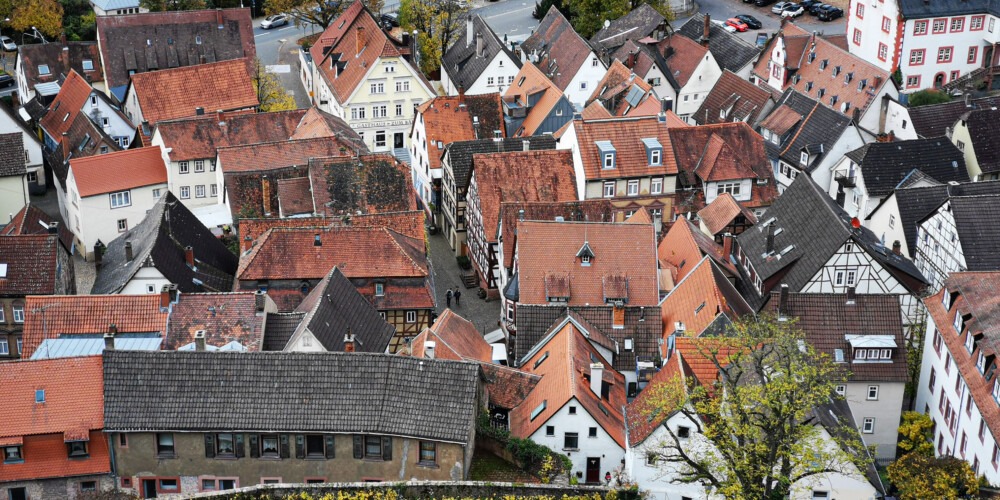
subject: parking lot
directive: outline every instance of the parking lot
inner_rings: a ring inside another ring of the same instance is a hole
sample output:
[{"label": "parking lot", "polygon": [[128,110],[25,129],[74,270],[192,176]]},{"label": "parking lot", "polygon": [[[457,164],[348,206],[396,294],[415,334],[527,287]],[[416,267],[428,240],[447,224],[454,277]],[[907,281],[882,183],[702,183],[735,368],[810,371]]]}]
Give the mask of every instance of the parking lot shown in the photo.
[{"label": "parking lot", "polygon": [[[751,43],[755,42],[758,33],[771,35],[780,27],[781,19],[779,15],[770,12],[774,4],[759,7],[752,3],[744,3],[740,0],[698,0],[699,12],[708,13],[714,21],[723,22],[727,19],[739,14],[749,14],[761,22],[762,26],[759,30],[750,29],[737,35]],[[794,19],[795,23],[807,31],[828,34],[843,34],[846,30],[846,21],[843,17],[831,22],[823,22],[808,13]],[[825,3],[846,9],[848,0],[825,0]],[[674,23],[678,26],[682,25],[687,19],[679,19]]]}]

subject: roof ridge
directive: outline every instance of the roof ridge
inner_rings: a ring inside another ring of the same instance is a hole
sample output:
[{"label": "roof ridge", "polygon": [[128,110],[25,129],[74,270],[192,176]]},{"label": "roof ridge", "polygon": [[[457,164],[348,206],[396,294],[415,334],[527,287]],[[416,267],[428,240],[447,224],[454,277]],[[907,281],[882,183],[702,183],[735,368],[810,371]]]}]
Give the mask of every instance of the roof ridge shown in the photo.
[{"label": "roof ridge", "polygon": [[[231,150],[253,148],[275,144],[284,144],[292,142],[308,142],[329,141],[331,137],[312,137],[310,138],[288,139],[276,140],[244,145],[226,146],[218,148],[220,150]],[[332,156],[334,157],[324,157],[326,158],[342,158],[338,156]],[[325,158],[323,157],[316,157],[319,158]]]},{"label": "roof ridge", "polygon": [[410,255],[402,246],[399,242],[391,233],[394,233],[403,237],[410,238],[410,237],[389,229],[385,226],[381,226],[376,229],[380,229],[385,233],[400,252],[404,255],[408,262],[412,264],[415,271],[426,273],[430,270],[425,270],[417,264],[415,260]]},{"label": "roof ridge", "polygon": [[[800,120],[801,123],[793,136],[788,142],[788,144],[784,150],[779,154],[783,154],[787,153],[792,146],[795,143],[799,136],[805,128],[805,125],[815,112],[821,105],[821,103],[817,101],[812,101],[815,103],[812,109],[807,115]],[[789,106],[790,110],[792,108]]]}]

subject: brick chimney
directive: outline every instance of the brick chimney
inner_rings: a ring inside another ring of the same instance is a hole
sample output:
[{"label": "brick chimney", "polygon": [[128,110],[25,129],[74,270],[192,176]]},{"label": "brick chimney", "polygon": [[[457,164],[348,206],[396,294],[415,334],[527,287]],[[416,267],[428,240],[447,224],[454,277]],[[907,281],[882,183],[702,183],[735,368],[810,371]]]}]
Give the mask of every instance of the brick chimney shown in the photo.
[{"label": "brick chimney", "polygon": [[705,46],[709,46],[710,35],[711,21],[710,14],[706,13],[703,20],[703,34],[701,38],[700,43]]},{"label": "brick chimney", "polygon": [[195,351],[206,351],[206,330],[199,330],[194,333],[195,347]]},{"label": "brick chimney", "polygon": [[224,27],[224,20],[223,13],[221,8],[216,9],[218,29],[223,29]]},{"label": "brick chimney", "polygon": [[352,353],[355,352],[356,347],[355,346],[355,336],[351,332],[350,327],[347,333],[344,338],[344,352]]},{"label": "brick chimney", "polygon": [[356,30],[356,50],[355,54],[360,54],[363,49],[365,45],[364,34],[364,27],[359,25]]},{"label": "brick chimney", "polygon": [[107,332],[103,335],[104,341],[104,350],[114,350],[115,346],[115,337],[117,333],[117,328],[115,324],[110,324]]},{"label": "brick chimney", "polygon": [[774,223],[768,225],[767,229],[766,242],[765,254],[770,254],[774,252]]},{"label": "brick chimney", "polygon": [[730,233],[724,233],[722,237],[723,243],[723,259],[729,259],[732,253],[732,248],[734,236]]},{"label": "brick chimney", "polygon": [[787,305],[789,294],[789,286],[783,283],[780,287],[780,291],[778,309],[778,316],[780,321],[784,321],[787,317]]},{"label": "brick chimney", "polygon": [[170,285],[164,285],[161,287],[160,298],[160,309],[169,309],[171,302]]},{"label": "brick chimney", "polygon": [[271,181],[267,175],[263,175],[261,180],[262,188],[262,206],[265,216],[271,214]]},{"label": "brick chimney", "polygon": [[186,246],[184,250],[185,254],[185,260],[188,266],[193,269],[195,266],[195,261],[194,254],[192,246]]},{"label": "brick chimney", "polygon": [[851,305],[856,304],[856,290],[854,286],[849,286],[847,289],[847,297],[846,304]]},{"label": "brick chimney", "polygon": [[133,261],[134,256],[133,251],[133,247],[131,241],[126,241],[124,244],[125,259],[129,262]]},{"label": "brick chimney", "polygon": [[255,303],[255,308],[257,312],[263,312],[265,308],[266,300],[267,295],[265,291],[261,290],[257,290],[254,295]]},{"label": "brick chimney", "polygon": [[590,386],[592,391],[600,398],[602,394],[604,365],[601,363],[592,363],[590,366]]},{"label": "brick chimney", "polygon": [[59,224],[57,221],[52,221],[54,222],[49,223],[47,227],[47,232],[50,234],[58,234],[58,230]]}]

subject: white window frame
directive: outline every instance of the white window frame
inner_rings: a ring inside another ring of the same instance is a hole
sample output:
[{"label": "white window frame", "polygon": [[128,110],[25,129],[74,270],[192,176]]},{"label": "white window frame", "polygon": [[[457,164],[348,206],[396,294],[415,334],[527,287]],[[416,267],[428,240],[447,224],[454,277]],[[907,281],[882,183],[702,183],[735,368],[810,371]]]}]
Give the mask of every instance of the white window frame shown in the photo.
[{"label": "white window frame", "polygon": [[657,149],[652,149],[650,153],[650,165],[657,166],[661,165],[661,150]]},{"label": "white window frame", "polygon": [[23,305],[14,305],[12,307],[13,319],[15,323],[24,323],[25,313]]},{"label": "white window frame", "polygon": [[[877,401],[879,393],[879,385],[869,385],[867,391],[867,400],[872,401]],[[870,360],[870,355],[869,358]]]},{"label": "white window frame", "polygon": [[417,312],[413,310],[409,310],[407,311],[406,312],[406,318],[405,316],[406,323],[416,323],[417,321]]},{"label": "white window frame", "polygon": [[615,168],[615,154],[610,152],[604,154],[603,168],[607,169],[611,169]]},{"label": "white window frame", "polygon": [[846,393],[846,385],[842,384],[838,384],[835,388],[835,392],[839,395],[844,396]]},{"label": "white window frame", "polygon": [[213,197],[218,197],[218,185],[214,183],[210,185],[210,196]]},{"label": "white window frame", "polygon": [[120,233],[126,232],[128,229],[127,219],[120,219],[116,221],[117,229],[117,231]]},{"label": "white window frame", "polygon": [[180,189],[180,198],[183,199],[190,199],[190,187],[188,186],[181,186]]},{"label": "white window frame", "polygon": [[873,434],[874,430],[875,418],[873,417],[865,417],[863,421],[862,428],[862,434]]},{"label": "white window frame", "polygon": [[615,196],[616,186],[616,181],[605,181],[603,187],[603,196],[606,198],[611,198]]},{"label": "white window frame", "polygon": [[190,171],[189,162],[187,161],[180,161],[178,166],[180,175],[181,174],[188,174]]},{"label": "white window frame", "polygon": [[131,200],[130,191],[126,190],[127,191],[122,191],[113,193],[109,193],[109,200],[111,209],[122,208],[126,207],[131,206]]},{"label": "white window frame", "polygon": [[650,186],[650,194],[662,194],[663,190],[663,178],[656,177],[651,179]]},{"label": "white window frame", "polygon": [[197,173],[203,173],[205,170],[205,165],[204,160],[195,160],[195,165],[194,172]]},{"label": "white window frame", "polygon": [[385,86],[384,82],[370,82],[370,94],[385,94]]},{"label": "white window frame", "polygon": [[196,185],[195,188],[195,197],[198,198],[205,198],[206,194],[205,185]]},{"label": "white window frame", "polygon": [[640,183],[639,180],[634,179],[627,182],[627,196],[638,196],[639,192],[639,187]]}]

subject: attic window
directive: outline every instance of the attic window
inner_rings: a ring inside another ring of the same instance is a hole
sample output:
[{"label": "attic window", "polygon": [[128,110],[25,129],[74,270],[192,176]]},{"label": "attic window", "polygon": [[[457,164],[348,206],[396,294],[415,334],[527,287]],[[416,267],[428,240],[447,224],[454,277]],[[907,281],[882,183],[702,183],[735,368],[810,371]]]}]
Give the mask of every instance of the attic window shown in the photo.
[{"label": "attic window", "polygon": [[38,66],[38,71],[39,75],[48,75],[50,74],[50,70],[48,65],[47,64],[43,64]]},{"label": "attic window", "polygon": [[853,72],[849,73],[845,76],[845,84],[848,84],[853,80],[854,74]]},{"label": "attic window", "polygon": [[830,105],[833,106],[837,103],[838,99],[838,96],[832,96],[830,100]]},{"label": "attic window", "polygon": [[825,89],[820,89],[817,94],[819,98],[822,98],[825,94]]},{"label": "attic window", "polygon": [[616,150],[610,141],[595,141],[596,146],[598,147],[603,169],[610,169],[615,168]]},{"label": "attic window", "polygon": [[94,67],[93,60],[89,59],[84,59],[82,62],[82,67],[84,71],[93,71]]},{"label": "attic window", "polygon": [[866,79],[862,79],[859,83],[858,88],[859,93],[861,91],[867,86],[867,81]]},{"label": "attic window", "polygon": [[660,166],[662,163],[662,146],[656,138],[643,138],[642,141],[644,145],[646,152],[648,164],[651,166]]},{"label": "attic window", "polygon": [[806,92],[810,92],[812,90],[813,86],[813,82],[807,82],[805,88]]},{"label": "attic window", "polygon": [[199,35],[197,35],[195,40],[196,44],[201,45],[202,43],[202,37]]},{"label": "attic window", "polygon": [[7,270],[8,264],[4,263],[0,263],[0,278],[6,278],[7,274]]},{"label": "attic window", "polygon": [[833,73],[832,73],[834,77],[838,76],[840,74],[841,68],[840,66],[836,66],[834,69]]},{"label": "attic window", "polygon": [[808,56],[808,63],[813,63],[816,57],[816,53],[814,52],[810,52]]},{"label": "attic window", "polygon": [[519,79],[518,83],[518,87],[520,87],[522,86],[526,79],[526,78],[527,77],[523,76]]},{"label": "attic window", "polygon": [[581,260],[581,265],[585,266],[589,266],[592,260],[595,255],[592,249],[589,245],[589,242],[585,241],[579,251],[577,252],[576,257],[579,257]]},{"label": "attic window", "polygon": [[38,403],[44,403],[45,401],[45,391],[44,389],[40,389],[35,391],[35,402]]},{"label": "attic window", "polygon": [[532,412],[530,416],[530,420],[532,421],[536,418],[546,409],[547,405],[547,400],[543,400],[543,402],[538,405]]},{"label": "attic window", "polygon": [[537,369],[549,356],[549,351],[547,351],[533,364],[533,369]]},{"label": "attic window", "polygon": [[826,68],[828,64],[828,60],[826,59],[825,59],[821,61],[820,65],[820,69],[821,71],[825,69]]},{"label": "attic window", "polygon": [[168,45],[173,45],[174,43],[174,41],[172,37],[168,37],[167,41]]},{"label": "attic window", "polygon": [[633,339],[631,338],[625,338],[624,341],[624,349],[627,351],[632,351],[634,347]]}]

